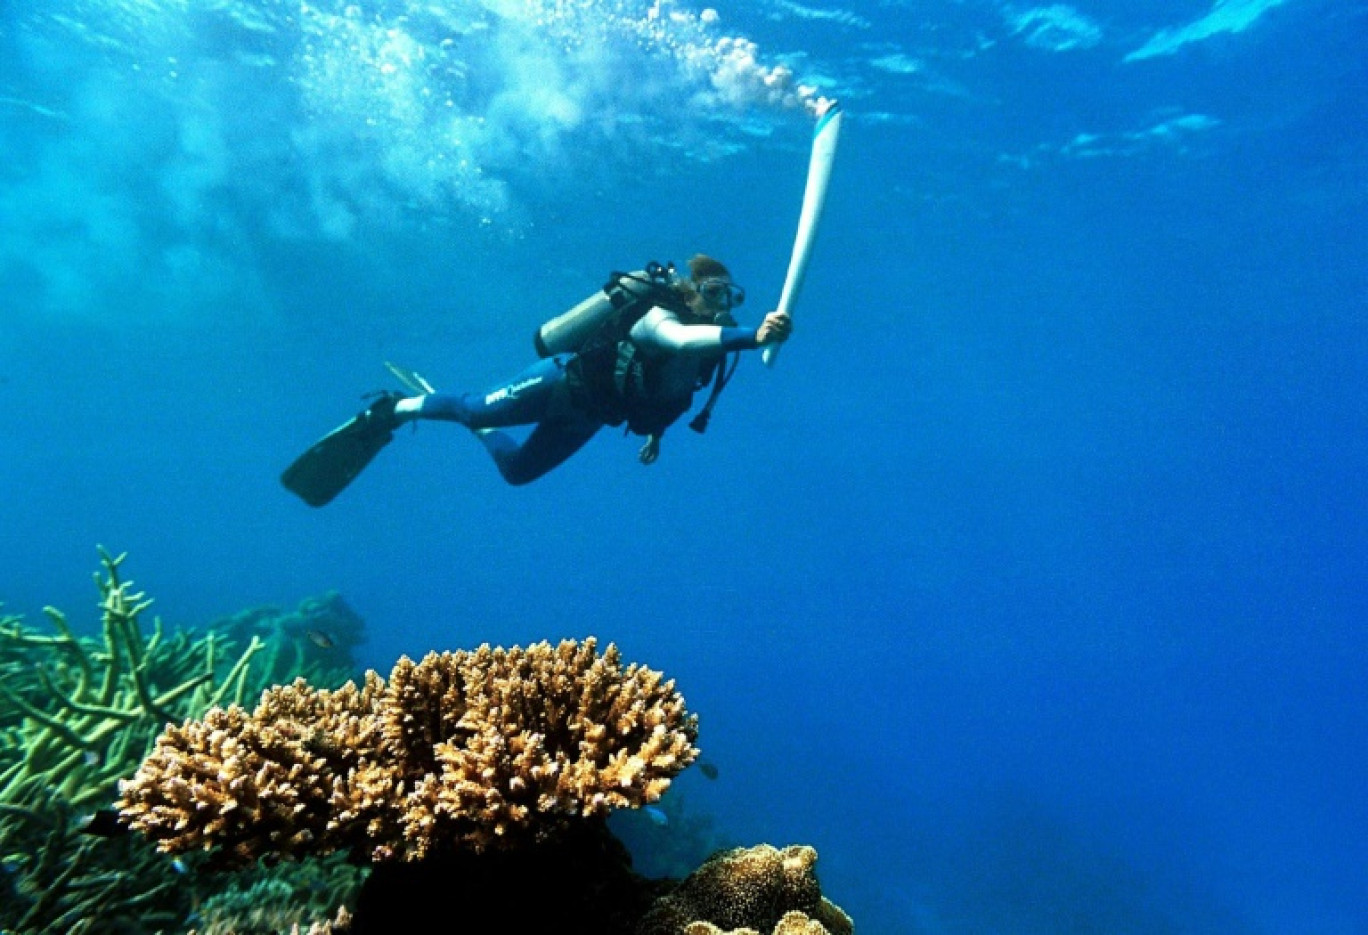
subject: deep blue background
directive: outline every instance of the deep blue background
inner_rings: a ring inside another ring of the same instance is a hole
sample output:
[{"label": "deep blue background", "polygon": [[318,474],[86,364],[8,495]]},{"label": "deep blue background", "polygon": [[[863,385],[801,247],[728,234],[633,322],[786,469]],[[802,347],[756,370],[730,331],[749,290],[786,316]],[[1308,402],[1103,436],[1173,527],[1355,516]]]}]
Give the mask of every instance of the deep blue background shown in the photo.
[{"label": "deep blue background", "polygon": [[[678,679],[720,779],[685,774],[678,789],[735,840],[815,844],[825,890],[868,932],[1368,932],[1368,691],[1365,687],[1368,280],[1367,6],[1314,0],[1005,6],[986,1],[813,7],[763,0],[705,23],[688,7],[640,45],[646,7],[604,2],[561,20],[537,6],[336,5],[78,2],[63,17],[23,0],[0,8],[0,600],[37,624],[46,603],[91,620],[97,544],[131,553],[127,568],[167,622],[199,624],[239,609],[339,589],[368,621],[365,663],[386,672],[400,653],[594,635]],[[747,359],[703,439],[679,426],[650,470],[634,463],[635,443],[608,431],[563,469],[527,489],[506,489],[465,432],[435,424],[404,435],[332,506],[315,512],[275,483],[288,459],[390,382],[380,363],[395,359],[447,389],[484,387],[528,362],[532,329],[597,286],[607,270],[704,250],[724,258],[752,295],[751,321],[778,298],[801,192],[811,121],[730,86],[708,49],[723,34],[758,42],[753,70],[786,62],[848,109],[834,186],[792,341],[773,370]]]}]

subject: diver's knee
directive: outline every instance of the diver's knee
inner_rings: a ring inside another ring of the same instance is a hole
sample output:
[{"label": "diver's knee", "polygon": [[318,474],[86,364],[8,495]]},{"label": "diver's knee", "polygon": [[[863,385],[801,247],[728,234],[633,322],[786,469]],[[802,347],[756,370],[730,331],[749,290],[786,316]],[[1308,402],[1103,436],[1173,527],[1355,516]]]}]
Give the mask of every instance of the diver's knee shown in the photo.
[{"label": "diver's knee", "polygon": [[505,481],[511,486],[519,487],[529,484],[543,476],[548,470],[540,467],[530,467],[514,463],[497,462],[498,470]]}]

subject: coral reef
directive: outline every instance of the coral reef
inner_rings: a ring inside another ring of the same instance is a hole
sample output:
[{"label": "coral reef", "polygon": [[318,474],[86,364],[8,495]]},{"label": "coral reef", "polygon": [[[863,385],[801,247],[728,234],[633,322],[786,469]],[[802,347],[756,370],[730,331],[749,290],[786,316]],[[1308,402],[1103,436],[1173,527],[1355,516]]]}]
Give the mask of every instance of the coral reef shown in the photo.
[{"label": "coral reef", "polygon": [[165,725],[259,695],[272,676],[296,666],[336,685],[342,682],[336,663],[350,657],[326,653],[315,636],[299,649],[281,644],[301,642],[288,629],[293,622],[321,633],[345,633],[344,647],[360,640],[353,616],[333,594],[302,604],[297,612],[253,611],[239,616],[237,628],[211,626],[207,631],[165,628],[160,619],[143,621],[151,601],[122,576],[123,557],[100,550],[101,571],[95,575],[100,617],[97,636],[85,636],[59,609],[44,608],[50,631],[30,629],[18,615],[0,615],[0,859],[0,926],[7,931],[83,931],[96,924],[103,931],[171,930],[165,920],[186,915],[194,888],[186,886],[186,863],[175,862],[136,836],[108,839],[78,834],[90,815],[115,801],[118,780],[133,773]]},{"label": "coral reef", "polygon": [[[823,898],[814,871],[816,853],[808,847],[734,849],[713,856],[684,881],[647,879],[632,871],[630,855],[601,820],[582,822],[551,840],[511,850],[455,851],[417,861],[378,864],[359,895],[352,935],[378,935],[401,931],[426,931],[433,917],[450,917],[452,907],[514,907],[501,926],[520,931],[592,932],[596,935],[712,935],[723,932],[789,935],[853,935],[853,924],[838,907]],[[466,923],[452,918],[449,928],[464,932]]]},{"label": "coral reef", "polygon": [[94,808],[112,800],[117,779],[139,760],[163,725],[194,711],[240,697],[249,660],[263,647],[255,640],[245,648],[226,675],[216,679],[220,648],[211,637],[197,647],[186,632],[168,636],[158,619],[149,638],[143,635],[140,618],[151,602],[120,578],[121,557],[101,553],[105,576],[96,575],[102,622],[102,641],[76,638],[64,614],[53,608],[44,609],[57,635],[27,633],[17,617],[0,620],[0,671],[3,675],[0,703],[0,803],[19,808],[55,789],[64,801],[78,808]]},{"label": "coral reef", "polygon": [[[77,637],[63,612],[49,606],[44,610],[56,634],[29,632],[17,616],[0,617],[0,804],[22,808],[33,798],[54,791],[77,810],[104,807],[116,796],[118,779],[129,775],[146,754],[162,727],[212,708],[254,697],[281,674],[282,644],[294,643],[260,622],[281,618],[277,612],[253,614],[258,625],[229,634],[212,626],[201,634],[189,629],[167,630],[158,617],[147,635],[141,619],[152,602],[120,576],[124,555],[115,557],[101,549],[102,573],[96,574],[102,634],[98,639]],[[314,661],[310,670],[338,685],[346,676]],[[336,600],[325,596],[320,605],[336,612]],[[290,660],[301,666],[311,661],[296,654]]]},{"label": "coral reef", "polygon": [[767,844],[748,848],[738,848],[716,854],[669,893],[657,901],[641,921],[636,935],[713,935],[720,932],[796,935],[803,932],[849,935],[854,929],[848,916],[822,896],[815,872],[816,850],[807,846],[788,846],[781,850]]},{"label": "coral reef", "polygon": [[316,932],[334,929],[341,932],[348,926],[358,893],[369,872],[366,868],[350,864],[335,854],[321,859],[292,862],[225,875],[230,882],[201,903],[195,915],[194,935],[271,935],[295,930]]},{"label": "coral reef", "polygon": [[[820,894],[812,849],[760,847],[719,852],[682,881],[642,877],[606,820],[609,812],[660,803],[640,820],[641,839],[671,876],[684,875],[715,835],[662,793],[696,757],[697,721],[661,672],[622,663],[616,646],[599,653],[596,640],[430,654],[418,663],[402,658],[386,680],[374,672],[342,684],[363,628],[335,593],[286,609],[256,608],[213,623],[205,632],[144,623],[149,601],[120,575],[123,559],[101,551],[98,634],[86,637],[57,609],[44,609],[52,631],[34,632],[15,616],[0,616],[0,925],[3,932],[127,933],[368,935],[424,928],[434,913],[451,919],[451,906],[511,907],[513,927],[620,935],[743,935],[847,935],[851,920]],[[121,813],[98,811],[118,796]]]},{"label": "coral reef", "polygon": [[177,865],[133,835],[107,840],[82,834],[59,798],[35,807],[19,809],[0,806],[6,820],[4,839],[4,871],[0,878],[0,931],[20,933],[57,932],[75,934],[119,935],[172,930],[190,909],[191,899]]},{"label": "coral reef", "polygon": [[336,691],[314,689],[302,680],[267,691],[251,715],[237,704],[209,711],[202,720],[167,727],[134,777],[120,784],[122,820],[172,853],[208,848],[239,861],[352,849],[378,861],[421,859],[439,851],[516,848],[551,838],[581,820],[653,802],[696,757],[696,719],[663,674],[635,664],[623,667],[615,645],[598,654],[594,638],[520,648],[431,653],[418,663],[403,657],[385,682],[375,672]]},{"label": "coral reef", "polygon": [[[829,935],[836,930],[828,928],[818,921],[799,911],[791,911],[784,914],[768,935]],[[694,922],[685,927],[683,935],[766,935],[754,929],[750,928],[742,928],[726,931],[708,922]]]},{"label": "coral reef", "polygon": [[[121,819],[171,853],[202,849],[231,861],[300,857],[341,850],[376,862],[358,896],[352,935],[417,928],[452,905],[515,905],[520,930],[556,929],[613,935],[693,935],[726,930],[803,935],[848,935],[850,920],[822,897],[814,871],[816,852],[806,847],[737,849],[717,854],[680,884],[639,877],[625,848],[606,827],[607,812],[657,802],[675,775],[695,760],[697,726],[671,681],[639,665],[623,666],[615,645],[598,654],[595,639],[518,648],[432,653],[419,662],[401,658],[386,681],[374,672],[337,690],[316,690],[302,680],[266,691],[254,712],[233,705],[166,729],[134,778],[122,784]],[[287,892],[274,882],[254,891],[262,899]],[[536,881],[537,901],[524,899],[530,881]]]}]

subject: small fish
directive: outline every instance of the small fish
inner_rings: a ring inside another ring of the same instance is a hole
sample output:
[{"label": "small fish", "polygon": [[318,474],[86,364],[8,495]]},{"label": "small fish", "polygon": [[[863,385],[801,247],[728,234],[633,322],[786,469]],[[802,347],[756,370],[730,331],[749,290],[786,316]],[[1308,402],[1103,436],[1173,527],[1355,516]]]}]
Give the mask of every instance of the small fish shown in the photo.
[{"label": "small fish", "polygon": [[711,762],[707,761],[702,761],[699,765],[700,770],[705,777],[710,780],[717,780],[719,773],[717,766]]},{"label": "small fish", "polygon": [[317,647],[325,650],[334,648],[335,642],[329,634],[319,629],[310,629],[305,631],[305,635],[310,642]]},{"label": "small fish", "polygon": [[98,766],[101,761],[101,757],[98,752],[91,750],[86,750],[83,755],[83,761],[88,766]]},{"label": "small fish", "polygon": [[171,862],[171,868],[177,873],[183,875],[189,873],[189,867],[182,858],[176,857]]},{"label": "small fish", "polygon": [[660,826],[666,826],[669,821],[668,817],[664,811],[658,807],[648,805],[643,808],[643,811],[653,824]]}]

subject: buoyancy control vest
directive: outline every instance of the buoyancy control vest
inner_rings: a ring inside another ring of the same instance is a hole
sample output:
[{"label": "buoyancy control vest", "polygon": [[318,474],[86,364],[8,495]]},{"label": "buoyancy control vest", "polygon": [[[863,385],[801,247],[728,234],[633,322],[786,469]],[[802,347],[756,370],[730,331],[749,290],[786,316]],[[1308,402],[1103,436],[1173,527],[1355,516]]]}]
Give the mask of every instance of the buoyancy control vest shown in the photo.
[{"label": "buoyancy control vest", "polygon": [[[596,293],[540,327],[534,337],[534,346],[542,358],[566,352],[575,354],[567,365],[567,378],[574,404],[611,426],[627,423],[628,430],[638,435],[658,435],[688,410],[693,397],[662,399],[659,395],[659,367],[641,353],[629,336],[633,326],[655,306],[676,312],[686,322],[698,319],[674,286],[677,280],[674,264],[649,263],[643,270],[611,273],[608,282]],[[721,360],[697,381],[696,391],[712,380],[715,388],[703,413],[690,425],[698,431],[703,431],[718,393],[731,374]]]}]

